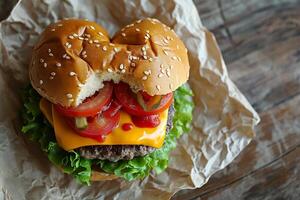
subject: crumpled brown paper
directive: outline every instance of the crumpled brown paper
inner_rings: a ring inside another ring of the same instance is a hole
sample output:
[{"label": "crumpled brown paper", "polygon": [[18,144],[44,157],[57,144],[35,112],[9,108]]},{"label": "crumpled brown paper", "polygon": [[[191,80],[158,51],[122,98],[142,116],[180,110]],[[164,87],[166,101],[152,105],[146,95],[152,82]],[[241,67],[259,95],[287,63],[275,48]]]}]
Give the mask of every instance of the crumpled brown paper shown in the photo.
[{"label": "crumpled brown paper", "polygon": [[[104,0],[100,1],[92,0],[81,1],[75,0],[23,0],[18,3],[7,20],[1,22],[0,27],[0,92],[1,96],[0,111],[0,199],[104,199],[158,199],[168,199],[176,192],[183,189],[200,187],[207,182],[210,176],[227,165],[241,152],[254,136],[253,128],[259,121],[259,117],[244,97],[228,77],[227,70],[213,35],[205,29],[202,25],[196,9],[192,1],[148,1],[138,0],[130,1],[124,0],[114,1]],[[158,176],[154,174],[141,181],[128,182],[121,180],[117,180],[109,182],[96,182],[90,187],[80,185],[67,175],[63,174],[47,160],[38,147],[20,137],[18,112],[21,104],[19,94],[20,88],[28,83],[28,65],[33,45],[35,44],[41,32],[48,24],[64,18],[86,18],[97,22],[106,28],[112,34],[122,27],[137,19],[149,17],[157,18],[173,28],[188,48],[191,68],[189,83],[195,94],[194,99],[196,106],[193,119],[193,130],[188,134],[183,135],[179,141],[176,149],[172,152],[169,167],[166,171]]]}]

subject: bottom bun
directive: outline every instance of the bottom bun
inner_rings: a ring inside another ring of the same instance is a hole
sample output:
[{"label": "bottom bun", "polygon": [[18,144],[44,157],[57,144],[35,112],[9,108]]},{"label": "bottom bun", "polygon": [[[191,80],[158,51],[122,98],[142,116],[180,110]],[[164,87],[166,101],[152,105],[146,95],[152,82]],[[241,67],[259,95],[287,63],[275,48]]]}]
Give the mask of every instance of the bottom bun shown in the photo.
[{"label": "bottom bun", "polygon": [[108,174],[103,172],[95,171],[93,169],[92,174],[90,180],[93,181],[100,181],[113,180],[118,178],[118,177],[112,174]]},{"label": "bottom bun", "polygon": [[[112,174],[104,173],[106,172],[101,172],[96,170],[92,170],[92,172],[91,176],[90,181],[102,181],[113,180],[118,178],[118,176]],[[58,166],[59,169],[64,173],[63,169],[61,168],[63,167]]]}]

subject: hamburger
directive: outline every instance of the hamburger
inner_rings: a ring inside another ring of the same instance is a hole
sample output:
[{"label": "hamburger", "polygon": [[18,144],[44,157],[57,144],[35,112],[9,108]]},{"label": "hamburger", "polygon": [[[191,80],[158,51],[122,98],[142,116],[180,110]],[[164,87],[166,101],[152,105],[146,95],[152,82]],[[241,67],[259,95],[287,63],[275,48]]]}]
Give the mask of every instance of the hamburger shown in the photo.
[{"label": "hamburger", "polygon": [[22,118],[23,122],[22,132],[32,140],[37,142],[51,161],[64,172],[72,175],[82,183],[88,184],[92,181],[122,178],[129,181],[146,177],[153,171],[159,173],[167,168],[170,152],[176,145],[176,139],[184,133],[189,131],[193,108],[192,93],[188,86],[184,84],[189,78],[189,65],[187,51],[183,43],[171,29],[156,19],[146,18],[126,26],[110,38],[105,29],[96,23],[85,20],[74,19],[62,20],[47,26],[41,35],[33,50],[29,71],[30,85],[24,89],[23,98]]}]

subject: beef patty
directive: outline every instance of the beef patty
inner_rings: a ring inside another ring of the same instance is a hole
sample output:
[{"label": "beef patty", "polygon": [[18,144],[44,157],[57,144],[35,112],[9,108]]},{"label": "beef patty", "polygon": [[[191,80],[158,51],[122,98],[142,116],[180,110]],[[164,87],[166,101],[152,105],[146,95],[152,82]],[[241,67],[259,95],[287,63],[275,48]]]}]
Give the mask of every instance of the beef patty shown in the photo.
[{"label": "beef patty", "polygon": [[[99,145],[97,146],[91,146],[81,147],[75,150],[82,156],[82,157],[90,159],[96,159],[113,161],[115,162],[119,160],[129,160],[139,156],[144,156],[154,151],[156,149],[153,147],[142,145],[102,145],[104,146]],[[171,105],[168,111],[168,116],[166,130],[166,135],[172,129],[173,123],[173,118],[175,111],[174,107],[175,106]]]}]

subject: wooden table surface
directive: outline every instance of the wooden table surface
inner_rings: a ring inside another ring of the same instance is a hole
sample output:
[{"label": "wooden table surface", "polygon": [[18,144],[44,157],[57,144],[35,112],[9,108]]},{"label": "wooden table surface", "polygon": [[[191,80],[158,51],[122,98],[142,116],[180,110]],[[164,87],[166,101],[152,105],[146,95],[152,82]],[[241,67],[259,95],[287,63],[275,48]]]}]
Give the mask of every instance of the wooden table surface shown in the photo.
[{"label": "wooden table surface", "polygon": [[[184,199],[284,199],[300,199],[300,63],[300,0],[194,0],[203,23],[206,27],[214,33],[222,51],[231,78],[258,112],[262,120],[256,130],[257,136],[243,152],[227,167],[213,176],[206,185],[199,189],[182,191],[177,194],[173,199],[179,200]],[[9,1],[0,0],[0,19],[5,19],[16,0]]]}]

